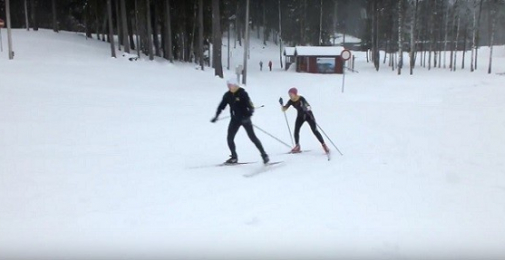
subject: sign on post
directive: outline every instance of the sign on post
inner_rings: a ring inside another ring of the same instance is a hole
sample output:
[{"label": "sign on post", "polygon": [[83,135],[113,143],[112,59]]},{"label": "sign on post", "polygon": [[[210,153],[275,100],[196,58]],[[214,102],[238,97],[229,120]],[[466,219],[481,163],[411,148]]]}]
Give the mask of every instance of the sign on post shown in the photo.
[{"label": "sign on post", "polygon": [[340,55],[343,60],[346,61],[350,59],[351,57],[351,52],[348,50],[343,50]]},{"label": "sign on post", "polygon": [[[350,59],[351,57],[352,56],[350,51],[346,49],[342,51],[340,55],[343,60],[346,61]],[[345,78],[345,64],[343,65],[343,69],[342,86],[342,93],[344,92]]]}]

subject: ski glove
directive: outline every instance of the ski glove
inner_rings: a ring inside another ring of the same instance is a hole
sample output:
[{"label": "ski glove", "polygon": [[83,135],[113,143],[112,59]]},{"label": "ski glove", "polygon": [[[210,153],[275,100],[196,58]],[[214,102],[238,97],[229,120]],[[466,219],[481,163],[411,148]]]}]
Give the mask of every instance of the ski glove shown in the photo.
[{"label": "ski glove", "polygon": [[218,117],[217,116],[213,118],[210,120],[210,122],[215,123],[217,121]]}]

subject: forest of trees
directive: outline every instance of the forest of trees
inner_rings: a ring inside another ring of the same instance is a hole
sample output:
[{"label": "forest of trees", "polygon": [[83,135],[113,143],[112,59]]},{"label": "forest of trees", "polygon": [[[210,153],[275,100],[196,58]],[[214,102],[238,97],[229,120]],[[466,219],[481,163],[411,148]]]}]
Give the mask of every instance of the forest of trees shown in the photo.
[{"label": "forest of trees", "polygon": [[[115,48],[125,52],[144,53],[152,59],[156,56],[172,61],[197,62],[204,70],[204,63],[213,66],[217,75],[222,76],[221,53],[221,38],[230,29],[234,47],[242,46],[245,32],[246,3],[250,1],[249,10],[250,37],[257,37],[267,44],[287,46],[304,45],[330,45],[335,42],[336,31],[362,39],[361,45],[349,46],[356,50],[369,51],[370,60],[378,71],[389,55],[389,67],[401,73],[404,52],[411,57],[409,66],[411,74],[415,65],[430,68],[468,68],[472,71],[477,69],[478,46],[505,44],[505,0],[217,0],[10,0],[12,27],[35,30],[48,27],[56,32],[60,30],[82,32],[89,38],[107,41],[114,35],[118,35],[119,45],[111,44],[111,55],[115,56]],[[472,64],[456,64],[456,50],[471,50]],[[5,0],[0,0],[0,18],[5,19]],[[211,54],[207,51],[211,43],[216,46]],[[450,53],[448,60],[442,53]],[[491,59],[488,68],[491,73]],[[380,53],[388,54],[380,58]]]}]

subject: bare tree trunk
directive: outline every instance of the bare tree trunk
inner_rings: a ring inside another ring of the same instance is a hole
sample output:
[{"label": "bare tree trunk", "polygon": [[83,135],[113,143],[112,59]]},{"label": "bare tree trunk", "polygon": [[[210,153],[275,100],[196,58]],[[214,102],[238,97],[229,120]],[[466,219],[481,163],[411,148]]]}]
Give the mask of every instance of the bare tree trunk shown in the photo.
[{"label": "bare tree trunk", "polygon": [[[12,39],[12,30],[11,15],[10,0],[6,0],[5,3],[5,17],[6,21],[4,23],[6,24],[7,30],[7,34],[8,56],[9,60],[13,60],[14,59],[14,55]],[[1,44],[1,38],[0,39],[0,46]]]},{"label": "bare tree trunk", "polygon": [[391,66],[393,72],[394,70],[395,72],[395,57],[397,53],[390,52],[390,59],[389,66]]},{"label": "bare tree trunk", "polygon": [[107,0],[107,4],[108,22],[108,27],[110,43],[111,51],[111,56],[115,58],[116,58],[115,48],[114,44],[113,35],[114,35],[113,26],[112,11],[111,0]]},{"label": "bare tree trunk", "polygon": [[[102,21],[103,21],[102,25],[102,29],[101,32],[103,35],[103,41],[107,41],[107,42],[114,39],[110,39],[109,36],[107,26],[108,22],[107,21],[107,9],[105,8],[101,11],[103,11],[103,17]],[[106,39],[107,37],[107,40]]]},{"label": "bare tree trunk", "polygon": [[[438,68],[440,69],[442,65],[442,42],[441,44],[443,37],[444,39],[443,34],[444,33],[441,28],[439,28],[438,33],[437,49],[438,55]],[[440,18],[440,24],[443,24],[444,22],[444,16],[443,14]]]},{"label": "bare tree trunk", "polygon": [[466,22],[464,28],[463,42],[463,46],[462,61],[462,65],[461,69],[464,69],[465,65],[466,50],[467,46],[467,42],[468,30]]},{"label": "bare tree trunk", "polygon": [[453,71],[456,71],[456,67],[457,57],[458,47],[459,35],[461,19],[459,13],[458,15],[457,23],[456,36],[455,47],[454,58],[453,67]]},{"label": "bare tree trunk", "polygon": [[474,70],[474,58],[476,46],[476,36],[477,26],[476,11],[477,4],[476,6],[476,1],[474,0],[473,3],[472,17],[473,17],[472,36],[471,56],[471,58],[470,71],[473,72]]},{"label": "bare tree trunk", "polygon": [[[239,46],[242,46],[242,32],[240,19],[238,19],[238,17],[240,13],[240,1],[237,1],[237,6],[236,11],[237,19],[235,19],[235,27],[236,31],[235,36],[237,42],[238,40]],[[236,47],[236,43],[234,47],[235,49]]]},{"label": "bare tree trunk", "polygon": [[246,0],[245,20],[244,22],[245,26],[244,53],[243,65],[242,82],[245,86],[247,83],[247,60],[248,56],[247,55],[249,48],[249,33],[250,35],[249,28],[249,9],[250,1]]},{"label": "bare tree trunk", "polygon": [[147,34],[147,48],[149,56],[149,59],[152,60],[154,59],[153,52],[153,42],[152,38],[153,32],[152,34],[151,15],[151,7],[150,0],[145,0],[146,6],[146,10]]},{"label": "bare tree trunk", "polygon": [[378,71],[380,67],[380,47],[379,34],[380,22],[379,24],[380,18],[380,12],[378,7],[376,10],[376,33],[375,37],[376,39],[375,44],[376,42],[376,70]]},{"label": "bare tree trunk", "polygon": [[477,28],[476,37],[477,41],[476,46],[477,44],[475,51],[475,70],[477,70],[478,58],[478,49],[480,45],[480,25],[482,9],[483,1],[485,0],[480,0],[479,9],[479,13],[477,21]]},{"label": "bare tree trunk", "polygon": [[157,7],[159,2],[157,1],[153,1],[152,6],[151,18],[152,32],[153,43],[155,51],[155,55],[159,57],[161,57],[161,55],[160,44],[158,35],[159,31],[158,20],[159,10]]},{"label": "bare tree trunk", "polygon": [[203,0],[199,0],[198,18],[199,22],[198,31],[199,29],[199,35],[198,39],[199,45],[198,43],[199,49],[199,61],[202,72],[204,69],[204,64],[203,45],[204,41],[203,36],[203,29],[204,31],[203,22]]},{"label": "bare tree trunk", "polygon": [[410,60],[410,75],[413,75],[413,70],[415,66],[415,56],[414,56],[416,52],[416,35],[415,35],[417,24],[418,3],[419,0],[415,0],[414,12],[413,21],[413,26],[412,24],[410,35],[411,33]]},{"label": "bare tree trunk", "polygon": [[436,0],[434,0],[432,5],[431,8],[430,16],[428,24],[429,24],[429,38],[428,36],[429,42],[428,61],[428,70],[431,70],[432,64],[432,63],[433,43],[435,39],[434,34],[434,17],[436,10]]},{"label": "bare tree trunk", "polygon": [[[196,39],[195,41],[196,35],[196,29],[198,12],[197,5],[196,1],[195,0],[193,7],[193,17],[192,22],[193,26],[192,27],[191,40],[190,59],[191,62],[197,63],[196,54],[197,53],[195,45]],[[228,22],[228,29],[229,27],[229,20]],[[228,50],[229,48],[229,42],[228,44]]]},{"label": "bare tree trunk", "polygon": [[118,50],[121,51],[122,49],[121,45],[123,45],[123,31],[121,27],[121,16],[119,0],[115,0],[116,18],[116,22],[118,41]]},{"label": "bare tree trunk", "polygon": [[84,8],[84,13],[85,31],[86,39],[88,38],[92,38],[92,34],[90,24],[92,19],[91,18],[91,12],[90,3],[87,3]]},{"label": "bare tree trunk", "polygon": [[493,49],[494,41],[496,30],[495,31],[497,21],[497,17],[498,15],[496,10],[497,6],[497,0],[495,0],[491,3],[495,6],[491,7],[491,15],[488,19],[490,20],[490,37],[489,44],[490,50],[489,61],[488,70],[488,74],[492,74],[492,67]]},{"label": "bare tree trunk", "polygon": [[57,15],[56,0],[52,0],[52,10],[53,26],[53,30],[54,32],[58,32],[59,31],[57,19]]},{"label": "bare tree trunk", "polygon": [[379,42],[378,44],[379,32],[378,33],[379,25],[379,13],[377,5],[377,1],[373,1],[372,14],[373,12],[372,27],[372,60],[373,60],[376,71],[378,71],[380,67]]},{"label": "bare tree trunk", "polygon": [[452,21],[451,25],[452,29],[449,31],[453,32],[451,33],[451,37],[452,43],[451,41],[450,61],[449,68],[452,72],[453,68],[454,59],[455,39],[455,35],[454,37],[457,18],[457,2],[456,2],[453,7],[452,14]]},{"label": "bare tree trunk", "polygon": [[448,36],[449,14],[449,9],[450,8],[446,7],[445,18],[445,25],[444,48],[444,52],[443,67],[446,68],[446,60],[447,52]]},{"label": "bare tree trunk", "polygon": [[386,39],[386,43],[384,51],[385,53],[383,60],[383,64],[385,64],[387,59],[387,55],[390,50],[389,42],[389,38],[387,41]]},{"label": "bare tree trunk", "polygon": [[100,33],[100,23],[98,10],[99,10],[98,6],[98,2],[96,1],[94,2],[95,20],[95,32],[97,36],[97,40],[101,40]]},{"label": "bare tree trunk", "polygon": [[137,11],[138,23],[138,33],[140,41],[140,49],[142,53],[147,56],[149,55],[149,40],[148,29],[147,24],[148,26],[148,21],[147,17],[148,11],[146,7],[147,4],[145,0],[136,0],[137,4],[137,8],[138,12]]},{"label": "bare tree trunk", "polygon": [[279,15],[279,47],[280,63],[281,69],[283,68],[282,53],[283,40],[282,39],[282,19],[281,10],[280,0],[278,1]]},{"label": "bare tree trunk", "polygon": [[37,12],[38,8],[37,7],[37,1],[35,0],[30,0],[31,5],[30,6],[31,12],[31,16],[33,29],[34,31],[38,31],[39,27],[38,29]]},{"label": "bare tree trunk", "polygon": [[264,37],[263,41],[263,45],[267,46],[266,45],[266,43],[268,36],[269,32],[266,29],[266,0],[263,0],[263,24],[263,37]]},{"label": "bare tree trunk", "polygon": [[307,35],[307,0],[302,0],[302,10],[301,21],[303,21],[301,25],[301,34],[302,39],[301,42],[303,46],[309,42]]},{"label": "bare tree trunk", "polygon": [[223,73],[221,53],[222,41],[222,37],[220,25],[220,19],[219,0],[212,0],[212,11],[213,17],[212,22],[213,32],[212,30],[213,38],[213,63],[215,71],[215,75],[220,76],[218,77],[223,78]]},{"label": "bare tree trunk", "polygon": [[397,56],[395,52],[393,55],[394,62],[393,63],[393,71],[395,71],[395,66],[398,66],[398,54]]},{"label": "bare tree trunk", "polygon": [[426,68],[426,59],[427,49],[427,45],[426,43],[428,38],[429,20],[428,16],[430,11],[429,7],[425,7],[425,10],[423,10],[422,14],[424,14],[424,23],[422,27],[422,33],[420,33],[422,41],[421,46],[421,60],[420,60],[422,68]]},{"label": "bare tree trunk", "polygon": [[28,5],[27,1],[29,0],[24,0],[24,7],[25,19],[25,23],[27,31],[31,30],[30,29],[29,20]]},{"label": "bare tree trunk", "polygon": [[321,46],[322,44],[322,26],[323,22],[322,24],[323,18],[323,2],[324,1],[320,0],[320,15],[319,32],[319,40],[318,45]]},{"label": "bare tree trunk", "polygon": [[398,75],[401,75],[401,71],[403,64],[403,16],[403,4],[402,6],[403,1],[399,1],[398,4],[398,42],[399,54],[398,71]]},{"label": "bare tree trunk", "polygon": [[166,57],[172,64],[173,62],[172,42],[171,17],[171,15],[170,0],[165,0],[165,6],[166,18],[165,23],[166,37],[167,37],[165,41],[166,49]]},{"label": "bare tree trunk", "polygon": [[140,52],[141,46],[139,38],[140,34],[139,23],[138,12],[139,14],[138,3],[139,0],[135,0],[135,24],[136,30],[135,28],[136,34],[135,32],[136,38],[137,55],[140,59]]},{"label": "bare tree trunk", "polygon": [[[261,37],[260,28],[262,27],[259,25],[259,21],[257,24],[256,22],[257,34],[257,38],[260,39]],[[254,18],[253,21],[251,22],[254,22]]]},{"label": "bare tree trunk", "polygon": [[[136,48],[136,46],[134,38],[133,29],[133,23],[132,25],[134,18],[132,17],[128,17],[127,22],[128,32],[129,38],[129,42],[131,50],[137,49]],[[131,12],[128,14],[131,15]]]},{"label": "bare tree trunk", "polygon": [[123,34],[123,38],[124,50],[126,53],[130,53],[130,46],[128,38],[129,34],[128,33],[127,15],[126,8],[125,0],[119,0],[122,2],[120,3],[121,13]]}]

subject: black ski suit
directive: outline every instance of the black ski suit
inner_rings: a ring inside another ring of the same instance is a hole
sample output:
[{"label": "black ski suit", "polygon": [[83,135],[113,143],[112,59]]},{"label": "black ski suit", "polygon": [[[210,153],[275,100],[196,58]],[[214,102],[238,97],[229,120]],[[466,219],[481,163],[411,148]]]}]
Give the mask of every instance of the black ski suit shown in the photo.
[{"label": "black ski suit", "polygon": [[283,108],[285,110],[292,106],[297,110],[297,116],[295,124],[294,135],[296,145],[299,145],[299,135],[300,129],[304,122],[308,122],[309,126],[316,137],[321,144],[324,144],[324,140],[317,128],[316,122],[314,116],[312,112],[309,104],[303,96],[299,96],[298,101],[292,101],[291,98]]},{"label": "black ski suit", "polygon": [[236,92],[229,91],[225,93],[222,100],[217,109],[215,118],[217,118],[222,111],[229,105],[231,118],[228,129],[227,140],[231,155],[232,158],[237,158],[236,147],[234,141],[234,139],[240,127],[243,126],[246,131],[248,136],[260,152],[263,157],[267,156],[260,141],[255,135],[251,119],[254,112],[254,107],[247,93],[243,88],[239,88]]}]

